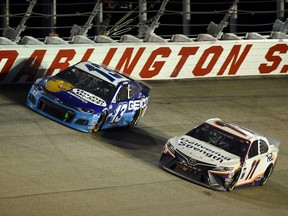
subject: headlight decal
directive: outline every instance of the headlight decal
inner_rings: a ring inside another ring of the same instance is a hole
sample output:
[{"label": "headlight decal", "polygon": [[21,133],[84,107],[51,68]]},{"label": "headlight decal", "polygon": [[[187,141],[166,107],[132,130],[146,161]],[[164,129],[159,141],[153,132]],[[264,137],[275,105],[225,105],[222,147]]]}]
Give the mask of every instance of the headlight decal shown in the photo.
[{"label": "headlight decal", "polygon": [[165,145],[163,151],[164,153],[168,153],[173,157],[175,158],[175,150],[172,144],[168,141]]},{"label": "headlight decal", "polygon": [[92,109],[88,109],[77,107],[74,108],[78,110],[78,111],[90,114],[94,114],[94,111]]}]

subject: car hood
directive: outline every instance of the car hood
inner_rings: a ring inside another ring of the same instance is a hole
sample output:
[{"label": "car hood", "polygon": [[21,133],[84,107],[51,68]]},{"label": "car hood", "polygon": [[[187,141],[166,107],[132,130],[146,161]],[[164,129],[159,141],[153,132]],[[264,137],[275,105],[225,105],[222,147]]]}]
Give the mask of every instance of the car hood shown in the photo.
[{"label": "car hood", "polygon": [[199,161],[217,166],[235,166],[239,164],[240,164],[240,157],[236,155],[230,153],[222,149],[205,142],[199,140],[189,136],[185,135],[181,136],[170,139],[170,143],[174,146],[174,149],[194,159]]},{"label": "car hood", "polygon": [[62,103],[66,105],[86,109],[101,110],[103,110],[103,107],[106,107],[107,105],[106,101],[99,97],[89,92],[85,91],[84,90],[73,86],[69,83],[63,80],[57,78],[51,77],[49,78],[45,78],[38,83],[44,91],[48,97],[49,97],[59,103]]}]

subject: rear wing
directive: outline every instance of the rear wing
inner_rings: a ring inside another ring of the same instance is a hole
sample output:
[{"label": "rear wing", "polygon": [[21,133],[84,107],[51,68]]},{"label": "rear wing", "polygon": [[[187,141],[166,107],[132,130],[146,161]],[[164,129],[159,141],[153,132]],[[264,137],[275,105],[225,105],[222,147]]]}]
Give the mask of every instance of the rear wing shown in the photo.
[{"label": "rear wing", "polygon": [[146,92],[148,95],[149,93],[152,88],[152,86],[148,84],[147,83],[140,80],[134,80],[139,86],[140,87],[142,91]]},{"label": "rear wing", "polygon": [[266,137],[271,145],[273,145],[278,148],[279,148],[280,144],[280,142],[270,137],[267,137],[266,135]]}]

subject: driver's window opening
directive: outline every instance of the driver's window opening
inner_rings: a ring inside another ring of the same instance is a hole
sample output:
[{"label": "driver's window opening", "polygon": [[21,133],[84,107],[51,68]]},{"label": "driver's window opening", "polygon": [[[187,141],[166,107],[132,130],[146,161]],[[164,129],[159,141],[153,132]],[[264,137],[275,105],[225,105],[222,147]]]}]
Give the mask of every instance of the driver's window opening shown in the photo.
[{"label": "driver's window opening", "polygon": [[117,101],[121,101],[129,99],[128,98],[128,85],[126,84],[127,85],[123,85],[120,89],[117,96]]}]

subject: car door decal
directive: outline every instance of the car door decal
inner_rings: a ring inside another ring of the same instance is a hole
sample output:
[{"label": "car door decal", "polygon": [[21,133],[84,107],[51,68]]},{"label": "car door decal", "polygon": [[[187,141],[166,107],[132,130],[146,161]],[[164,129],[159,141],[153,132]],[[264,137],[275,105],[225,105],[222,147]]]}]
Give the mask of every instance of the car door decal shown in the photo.
[{"label": "car door decal", "polygon": [[116,123],[116,124],[119,123],[119,122],[127,110],[128,106],[128,104],[126,103],[120,103],[116,109],[115,112],[114,116],[110,122],[111,124]]},{"label": "car door decal", "polygon": [[258,166],[260,162],[260,158],[259,160],[254,160],[252,163],[251,168],[245,180],[248,180],[252,178],[256,169]]}]

